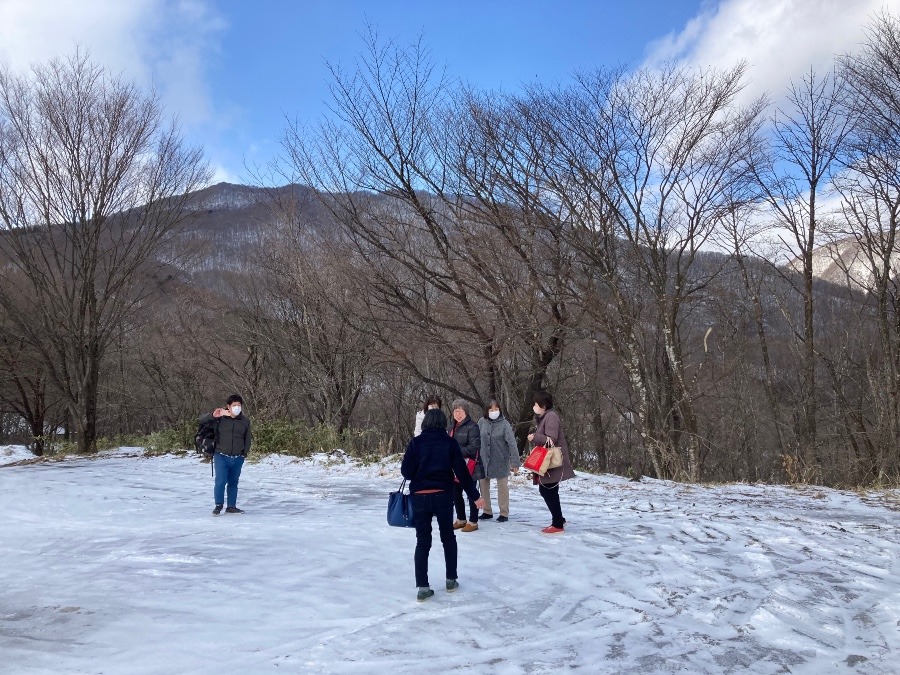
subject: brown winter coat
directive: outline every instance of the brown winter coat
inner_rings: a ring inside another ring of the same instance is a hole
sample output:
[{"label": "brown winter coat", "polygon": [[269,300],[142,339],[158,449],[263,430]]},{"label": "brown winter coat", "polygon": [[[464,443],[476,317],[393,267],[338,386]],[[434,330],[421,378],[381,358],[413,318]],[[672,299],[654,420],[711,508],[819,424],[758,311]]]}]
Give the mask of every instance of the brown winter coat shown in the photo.
[{"label": "brown winter coat", "polygon": [[543,477],[533,474],[535,484],[539,483],[548,484],[574,478],[575,474],[571,464],[568,448],[561,420],[556,410],[550,409],[542,416],[536,419],[537,427],[532,442],[534,446],[546,444],[548,437],[553,439],[555,445],[561,448],[563,461],[563,465],[549,470]]}]

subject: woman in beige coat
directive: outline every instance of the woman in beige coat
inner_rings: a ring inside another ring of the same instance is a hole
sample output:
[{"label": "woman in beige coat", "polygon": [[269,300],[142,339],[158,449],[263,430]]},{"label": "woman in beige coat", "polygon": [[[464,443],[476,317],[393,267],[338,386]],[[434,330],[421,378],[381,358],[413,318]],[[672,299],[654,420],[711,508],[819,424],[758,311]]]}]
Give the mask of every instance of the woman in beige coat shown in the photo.
[{"label": "woman in beige coat", "polygon": [[528,440],[534,444],[547,446],[548,443],[560,447],[563,461],[562,466],[551,469],[543,476],[533,473],[533,482],[539,485],[539,491],[547,506],[552,518],[551,525],[540,530],[545,534],[563,533],[566,520],[563,516],[559,496],[559,486],[562,481],[575,477],[571,463],[561,419],[553,407],[553,398],[548,392],[538,392],[534,397],[534,410],[537,425],[535,433],[529,434]]}]

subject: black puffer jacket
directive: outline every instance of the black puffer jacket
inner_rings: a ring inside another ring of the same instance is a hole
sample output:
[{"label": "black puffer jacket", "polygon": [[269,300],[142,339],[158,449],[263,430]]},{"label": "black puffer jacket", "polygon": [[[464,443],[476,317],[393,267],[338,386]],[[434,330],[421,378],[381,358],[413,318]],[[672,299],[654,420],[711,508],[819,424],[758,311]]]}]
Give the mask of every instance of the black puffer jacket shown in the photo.
[{"label": "black puffer jacket", "polygon": [[215,419],[211,413],[206,413],[199,418],[201,423],[216,420],[215,452],[226,455],[247,457],[250,449],[252,440],[251,425],[249,419],[242,413],[235,418],[224,416]]},{"label": "black puffer jacket", "polygon": [[480,454],[481,440],[480,430],[478,426],[468,415],[462,422],[458,424],[454,421],[450,428],[450,432],[461,448],[462,454],[465,459],[478,459]]}]

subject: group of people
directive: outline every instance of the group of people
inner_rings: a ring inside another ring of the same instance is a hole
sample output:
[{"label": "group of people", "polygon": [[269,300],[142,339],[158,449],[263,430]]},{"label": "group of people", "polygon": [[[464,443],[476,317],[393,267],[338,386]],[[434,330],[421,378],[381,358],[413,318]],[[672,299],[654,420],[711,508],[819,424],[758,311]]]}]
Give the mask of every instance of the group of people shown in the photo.
[{"label": "group of people", "polygon": [[[409,481],[416,532],[416,544],[414,560],[418,602],[424,601],[434,595],[428,576],[428,560],[432,542],[432,520],[436,518],[445,558],[447,592],[458,590],[456,528],[466,533],[478,530],[478,521],[494,518],[489,489],[492,478],[497,484],[499,514],[498,523],[509,520],[509,476],[520,469],[520,456],[511,424],[504,417],[497,401],[491,400],[477,423],[472,420],[468,403],[460,399],[451,404],[452,422],[448,422],[439,397],[430,396],[417,415],[415,431],[402,460],[401,473]],[[551,524],[540,531],[549,535],[563,533],[566,521],[562,514],[559,492],[559,483],[574,476],[561,419],[554,409],[552,396],[545,391],[535,394],[533,405],[536,427],[527,440],[534,445],[557,446],[561,449],[562,465],[549,470],[543,476],[533,473],[532,477],[551,514]],[[468,513],[463,495],[468,496]]]},{"label": "group of people", "polygon": [[[439,396],[429,396],[417,414],[414,435],[403,456],[400,472],[410,483],[416,533],[414,562],[418,601],[423,601],[434,595],[429,583],[428,560],[432,542],[432,520],[436,519],[444,552],[447,593],[458,589],[456,529],[469,533],[478,530],[478,521],[494,519],[491,497],[491,480],[496,482],[499,514],[496,520],[501,523],[509,521],[509,477],[521,468],[520,456],[513,429],[496,400],[490,401],[477,422],[472,419],[469,404],[463,399],[454,400],[450,410],[453,421],[448,421]],[[252,444],[251,424],[243,411],[243,399],[235,393],[227,399],[226,405],[200,417],[200,424],[215,422],[214,483],[214,517],[226,513],[244,513],[237,506],[238,484],[243,464]],[[554,409],[552,395],[540,391],[534,397],[535,430],[526,437],[531,445],[559,446],[563,465],[548,470],[543,476],[532,473],[533,483],[537,485],[550,513],[551,523],[540,532],[550,535],[564,533],[565,525],[559,495],[559,483],[574,476],[561,419]]]}]

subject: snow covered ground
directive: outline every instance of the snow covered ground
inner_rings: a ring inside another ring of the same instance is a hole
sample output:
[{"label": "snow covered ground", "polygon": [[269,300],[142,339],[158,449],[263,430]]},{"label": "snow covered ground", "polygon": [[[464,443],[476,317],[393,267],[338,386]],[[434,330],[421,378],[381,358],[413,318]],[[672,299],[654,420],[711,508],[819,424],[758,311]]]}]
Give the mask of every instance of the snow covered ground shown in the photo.
[{"label": "snow covered ground", "polygon": [[397,462],[360,466],[337,457],[298,461],[278,456],[245,466],[239,503],[248,513],[212,518],[210,467],[193,457],[143,457],[133,448],[101,456],[0,468],[0,673],[420,673],[424,672],[549,673],[576,668],[589,673],[900,673],[900,495],[748,485],[708,487],[583,475],[563,485],[562,504],[569,523],[565,534],[549,538],[537,532],[549,519],[538,493],[522,476],[514,480],[510,523],[485,522],[477,533],[459,534],[461,591],[448,596],[442,589],[443,562],[439,546],[432,550],[431,580],[438,593],[427,603],[414,602],[413,531],[386,526],[387,493],[399,485]]},{"label": "snow covered ground", "polygon": [[0,446],[0,466],[31,460],[35,460],[35,455],[33,455],[27,447],[19,445],[12,445],[10,446]]}]

